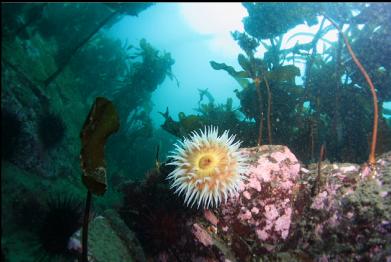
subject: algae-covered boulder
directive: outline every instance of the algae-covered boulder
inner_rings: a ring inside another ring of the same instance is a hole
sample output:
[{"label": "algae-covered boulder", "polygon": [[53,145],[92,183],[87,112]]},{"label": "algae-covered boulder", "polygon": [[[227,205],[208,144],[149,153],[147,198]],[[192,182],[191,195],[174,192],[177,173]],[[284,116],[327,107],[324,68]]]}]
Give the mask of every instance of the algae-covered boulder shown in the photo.
[{"label": "algae-covered boulder", "polygon": [[122,221],[114,210],[107,210],[103,216],[98,216],[90,223],[89,230],[89,261],[102,262],[110,261],[111,262],[117,262],[126,261],[131,262],[146,261],[143,251],[138,241],[134,235]]},{"label": "algae-covered boulder", "polygon": [[[150,252],[150,242],[141,242],[144,248],[146,257],[152,260],[170,261],[177,259],[183,261],[303,261],[332,260],[385,261],[390,258],[388,253],[391,246],[391,200],[388,196],[391,192],[391,152],[378,156],[375,178],[371,176],[371,170],[366,164],[362,165],[347,163],[330,163],[326,161],[304,166],[286,146],[276,145],[266,145],[259,147],[241,149],[246,156],[249,167],[245,173],[245,179],[236,194],[228,198],[227,202],[214,209],[194,210],[184,205],[177,205],[175,212],[177,217],[181,217],[182,222],[171,228],[172,232],[181,229],[180,237],[170,245],[170,249],[161,249],[156,252]],[[172,217],[170,221],[176,221],[172,216],[172,211],[159,210],[155,203],[163,203],[163,199],[173,197],[168,185],[164,178],[171,171],[164,163],[159,171],[153,172],[147,177],[144,183],[130,183],[125,185],[126,206],[122,207],[121,216],[126,218],[126,224],[132,225],[127,212],[136,218],[141,210],[148,210],[149,214],[159,214],[159,218]],[[141,228],[154,227],[157,232],[164,232],[164,224],[157,220],[147,220],[137,219],[137,226]],[[136,204],[132,199],[148,200]],[[184,201],[175,196],[174,201]]]}]

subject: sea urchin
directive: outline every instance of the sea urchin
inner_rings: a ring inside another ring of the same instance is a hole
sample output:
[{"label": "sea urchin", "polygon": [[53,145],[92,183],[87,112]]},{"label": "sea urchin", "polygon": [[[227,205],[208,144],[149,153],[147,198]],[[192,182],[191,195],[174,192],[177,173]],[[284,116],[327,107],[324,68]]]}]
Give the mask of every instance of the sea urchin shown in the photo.
[{"label": "sea urchin", "polygon": [[189,139],[185,138],[183,142],[179,141],[180,145],[175,145],[176,149],[172,153],[173,162],[168,164],[176,166],[175,170],[170,173],[167,178],[171,181],[171,188],[177,187],[175,193],[185,193],[185,203],[192,206],[197,202],[197,209],[201,206],[205,208],[216,207],[221,203],[222,199],[227,200],[228,196],[234,194],[238,189],[243,178],[242,174],[246,165],[243,157],[238,150],[241,142],[239,141],[233,143],[235,136],[233,135],[229,136],[227,130],[220,136],[218,136],[218,128],[210,127],[199,133],[193,131]]},{"label": "sea urchin", "polygon": [[49,199],[47,205],[47,210],[42,221],[42,226],[40,227],[39,234],[40,243],[44,256],[50,261],[57,261],[62,257],[71,257],[72,255],[68,245],[72,235],[81,227],[82,215],[81,203],[72,196],[60,195],[58,197],[54,196]]}]

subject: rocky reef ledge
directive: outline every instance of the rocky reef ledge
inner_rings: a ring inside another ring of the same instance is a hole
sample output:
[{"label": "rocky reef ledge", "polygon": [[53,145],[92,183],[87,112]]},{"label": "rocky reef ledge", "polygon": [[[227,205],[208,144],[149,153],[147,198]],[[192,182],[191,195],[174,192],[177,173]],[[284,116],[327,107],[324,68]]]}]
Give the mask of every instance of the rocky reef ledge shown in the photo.
[{"label": "rocky reef ledge", "polygon": [[[330,163],[326,161],[304,167],[286,146],[274,145],[265,145],[260,147],[242,149],[242,153],[247,155],[249,167],[246,173],[246,179],[242,184],[238,193],[216,209],[202,210],[196,211],[182,205],[181,199],[172,195],[164,178],[170,170],[163,165],[160,171],[152,170],[143,182],[128,182],[123,187],[125,198],[124,204],[119,213],[127,225],[136,232],[146,255],[134,257],[134,261],[305,261],[337,261],[341,260],[368,261],[389,261],[391,244],[391,151],[377,158],[376,177],[371,177],[369,166],[346,163]],[[166,244],[159,244],[159,236]],[[131,223],[135,218],[138,223]],[[137,219],[143,216],[148,219]]]}]

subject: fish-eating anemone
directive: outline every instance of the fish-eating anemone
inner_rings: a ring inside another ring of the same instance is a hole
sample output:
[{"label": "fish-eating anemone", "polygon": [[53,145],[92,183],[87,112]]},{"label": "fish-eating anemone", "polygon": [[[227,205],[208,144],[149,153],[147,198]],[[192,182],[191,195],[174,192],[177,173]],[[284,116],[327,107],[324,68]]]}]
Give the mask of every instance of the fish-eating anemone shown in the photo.
[{"label": "fish-eating anemone", "polygon": [[216,207],[222,202],[226,202],[228,197],[232,195],[237,191],[242,180],[246,165],[245,158],[239,150],[240,141],[234,142],[235,136],[233,135],[229,136],[228,131],[225,131],[220,137],[218,134],[218,128],[210,126],[199,132],[193,131],[191,137],[179,142],[175,149],[170,157],[175,161],[167,163],[176,167],[167,177],[171,184],[171,188],[176,188],[175,193],[184,195],[184,203],[192,206],[196,204],[198,209],[201,205],[204,208]]}]

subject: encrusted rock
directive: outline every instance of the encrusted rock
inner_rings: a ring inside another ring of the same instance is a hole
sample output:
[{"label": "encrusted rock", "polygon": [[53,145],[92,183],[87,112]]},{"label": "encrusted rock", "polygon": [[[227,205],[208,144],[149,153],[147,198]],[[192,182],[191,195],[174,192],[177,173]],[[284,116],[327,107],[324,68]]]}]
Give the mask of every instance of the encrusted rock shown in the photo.
[{"label": "encrusted rock", "polygon": [[[144,254],[139,242],[135,237],[133,232],[130,231],[116,213],[116,212],[112,210],[106,211],[104,216],[99,216],[92,220],[89,226],[89,238],[88,242],[89,250],[89,262],[124,261],[130,261],[141,262],[146,261]],[[76,234],[79,238],[81,233]]]},{"label": "encrusted rock", "polygon": [[[391,152],[378,157],[377,167],[374,173],[368,166],[348,163],[332,163],[324,162],[303,167],[289,149],[285,146],[273,145],[265,145],[260,147],[242,149],[242,153],[246,154],[249,167],[237,193],[228,198],[227,202],[214,209],[190,212],[187,216],[180,216],[192,209],[184,206],[174,209],[183,220],[180,238],[171,247],[156,254],[146,253],[146,257],[155,261],[328,261],[390,261],[391,232]],[[139,195],[131,199],[149,199],[143,204],[161,202],[164,194],[172,194],[165,182],[163,173],[161,180],[152,180],[139,190]],[[165,216],[165,211],[154,208],[151,212],[160,212],[155,227],[165,225],[158,222]],[[155,198],[151,198],[151,194],[158,184],[168,189],[157,194]],[[144,219],[137,222],[144,223]]]},{"label": "encrusted rock", "polygon": [[[242,184],[239,191],[235,196],[228,199],[227,203],[222,205],[218,210],[219,216],[221,220],[220,225],[224,236],[233,239],[233,245],[239,245],[235,242],[245,242],[249,237],[257,248],[251,252],[261,253],[274,251],[276,246],[288,238],[290,230],[291,220],[293,209],[293,204],[298,187],[297,181],[299,177],[300,165],[296,158],[286,146],[269,146],[265,145],[260,147],[243,149],[243,153],[247,155],[249,167],[246,174],[246,179]],[[228,230],[224,231],[223,229],[228,227]],[[242,240],[234,240],[238,238]]]}]

